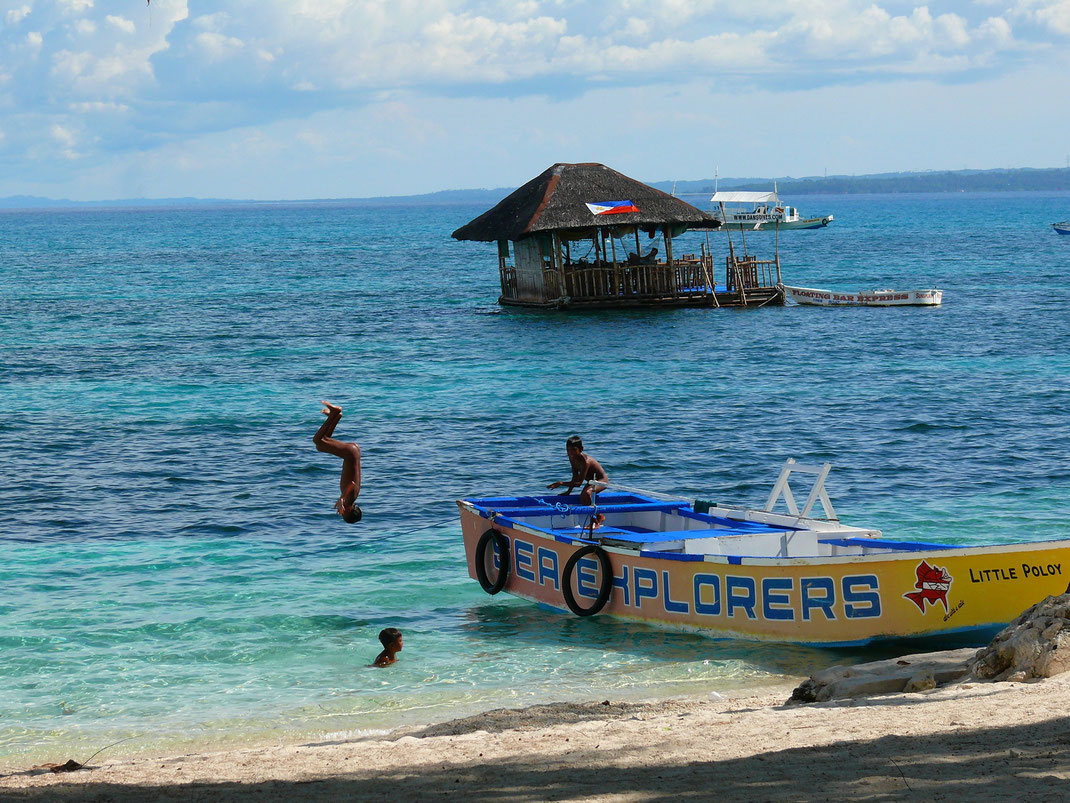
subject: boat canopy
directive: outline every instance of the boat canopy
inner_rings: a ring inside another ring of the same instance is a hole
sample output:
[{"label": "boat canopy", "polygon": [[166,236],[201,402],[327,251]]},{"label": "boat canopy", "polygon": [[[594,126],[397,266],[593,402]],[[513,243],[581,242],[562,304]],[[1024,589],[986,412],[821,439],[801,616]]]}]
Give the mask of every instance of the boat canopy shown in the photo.
[{"label": "boat canopy", "polygon": [[740,203],[769,204],[767,203],[779,204],[779,199],[776,192],[748,192],[740,191],[736,192],[728,191],[724,192],[718,191],[711,197],[711,203]]}]

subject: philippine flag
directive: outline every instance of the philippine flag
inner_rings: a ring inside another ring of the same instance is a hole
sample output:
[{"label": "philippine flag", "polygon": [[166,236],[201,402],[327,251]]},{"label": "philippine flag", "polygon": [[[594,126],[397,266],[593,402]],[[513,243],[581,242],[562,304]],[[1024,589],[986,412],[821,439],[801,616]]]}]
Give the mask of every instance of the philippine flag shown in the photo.
[{"label": "philippine flag", "polygon": [[605,215],[626,213],[633,212],[640,212],[639,208],[631,201],[625,200],[620,201],[606,201],[595,203],[586,203],[587,207],[593,215]]}]

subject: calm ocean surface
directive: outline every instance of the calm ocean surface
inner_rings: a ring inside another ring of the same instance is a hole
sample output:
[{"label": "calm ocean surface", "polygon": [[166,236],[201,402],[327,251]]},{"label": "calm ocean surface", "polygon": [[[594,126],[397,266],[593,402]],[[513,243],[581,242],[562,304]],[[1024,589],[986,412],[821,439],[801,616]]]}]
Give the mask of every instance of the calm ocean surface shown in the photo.
[{"label": "calm ocean surface", "polygon": [[[1058,237],[1048,224],[1070,217],[1070,193],[792,198],[804,215],[835,214],[828,230],[782,234],[783,277],[788,284],[845,289],[941,287],[943,308],[702,310],[553,313],[499,309],[495,246],[454,242],[448,235],[484,207],[324,205],[0,213],[0,771],[38,760],[85,760],[94,750],[124,738],[108,755],[345,736],[484,709],[556,700],[730,691],[873,655],[721,641],[596,618],[580,621],[482,590],[466,574],[454,499],[464,495],[533,491],[568,474],[563,440],[577,432],[619,483],[761,506],[785,458],[833,463],[828,487],[842,520],[881,528],[890,536],[952,542],[1069,537],[1070,237]],[[321,397],[345,406],[337,436],[361,442],[364,453],[363,523],[351,527],[333,513],[340,462],[313,449]],[[385,625],[403,629],[406,649],[390,670],[368,669]],[[771,254],[773,235],[756,233],[747,243]]]}]

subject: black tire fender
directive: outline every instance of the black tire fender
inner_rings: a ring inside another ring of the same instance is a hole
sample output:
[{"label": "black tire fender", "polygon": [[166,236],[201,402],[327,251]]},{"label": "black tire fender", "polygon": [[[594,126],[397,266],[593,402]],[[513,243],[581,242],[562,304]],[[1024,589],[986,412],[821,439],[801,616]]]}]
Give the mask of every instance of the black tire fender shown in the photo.
[{"label": "black tire fender", "polygon": [[[474,557],[477,580],[485,592],[491,595],[499,593],[505,586],[509,578],[510,560],[509,540],[504,534],[492,528],[484,532],[477,544]],[[497,546],[499,558],[499,569],[497,579],[492,583],[488,575],[486,567],[486,553],[489,546],[492,542]]]},{"label": "black tire fender", "polygon": [[[561,582],[563,595],[567,606],[577,616],[584,617],[596,614],[602,610],[609,601],[613,585],[613,574],[608,555],[602,547],[596,544],[590,544],[574,552],[567,560],[562,571]],[[602,574],[602,580],[598,595],[592,605],[586,608],[581,607],[576,599],[571,586],[572,575],[579,561],[591,554],[595,555],[600,563]]]}]

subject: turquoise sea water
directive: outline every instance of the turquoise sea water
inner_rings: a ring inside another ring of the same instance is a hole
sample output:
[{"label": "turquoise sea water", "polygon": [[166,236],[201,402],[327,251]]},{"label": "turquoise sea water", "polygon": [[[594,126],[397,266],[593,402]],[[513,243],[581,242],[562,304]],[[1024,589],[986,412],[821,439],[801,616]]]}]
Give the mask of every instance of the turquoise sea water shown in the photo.
[{"label": "turquoise sea water", "polygon": [[[873,655],[720,641],[601,619],[577,620],[483,591],[466,574],[454,500],[463,495],[533,491],[567,473],[563,441],[577,431],[617,482],[760,506],[786,457],[834,463],[828,487],[842,519],[881,528],[890,536],[954,542],[1069,537],[1070,243],[1047,225],[1067,217],[1070,194],[965,195],[796,198],[804,215],[835,214],[830,229],[782,235],[783,276],[788,284],[846,289],[941,287],[941,309],[766,309],[555,313],[500,309],[494,246],[452,242],[448,233],[484,210],[480,207],[315,205],[0,213],[0,651],[0,770],[39,760],[84,760],[97,748],[125,738],[109,755],[344,736],[486,708],[546,701],[731,690]],[[322,397],[345,406],[338,437],[360,441],[364,452],[363,523],[347,526],[332,511],[340,464],[312,447]],[[401,627],[407,644],[396,667],[370,670],[382,626]],[[771,234],[747,240],[769,254]]]}]

